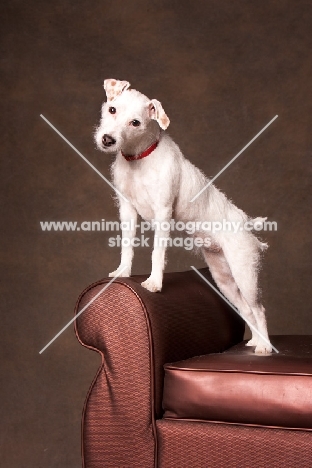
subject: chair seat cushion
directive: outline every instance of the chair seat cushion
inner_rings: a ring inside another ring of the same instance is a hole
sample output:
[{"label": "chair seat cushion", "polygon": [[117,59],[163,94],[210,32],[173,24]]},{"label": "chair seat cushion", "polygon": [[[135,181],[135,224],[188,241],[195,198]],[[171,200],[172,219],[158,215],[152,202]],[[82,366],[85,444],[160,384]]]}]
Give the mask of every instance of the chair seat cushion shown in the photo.
[{"label": "chair seat cushion", "polygon": [[234,423],[284,427],[299,429],[303,428],[312,430],[312,336],[276,336],[270,338],[272,342],[279,352],[270,355],[258,356],[254,354],[254,348],[245,346],[244,342],[222,353],[196,357],[183,361],[165,365],[165,374],[163,404],[165,418],[216,421]]}]

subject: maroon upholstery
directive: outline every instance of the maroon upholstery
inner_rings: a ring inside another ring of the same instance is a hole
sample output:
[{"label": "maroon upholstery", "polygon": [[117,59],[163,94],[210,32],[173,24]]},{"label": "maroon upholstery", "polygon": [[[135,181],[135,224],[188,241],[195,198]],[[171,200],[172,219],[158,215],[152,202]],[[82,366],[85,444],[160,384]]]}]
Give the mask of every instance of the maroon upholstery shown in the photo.
[{"label": "maroon upholstery", "polygon": [[201,422],[194,422],[162,419],[157,422],[158,446],[158,468],[312,468],[312,432],[296,431],[258,427]]},{"label": "maroon upholstery", "polygon": [[[83,464],[84,468],[176,468],[265,467],[312,467],[312,432],[305,430],[291,430],[222,423],[170,420],[163,418],[162,401],[163,396],[164,364],[211,353],[220,353],[242,341],[245,326],[238,315],[192,271],[165,274],[163,291],[159,293],[150,293],[139,285],[145,277],[119,278],[104,291],[110,279],[104,279],[88,287],[77,301],[76,314],[87,305],[86,310],[76,319],[76,334],[82,345],[101,354],[102,362],[88,393],[83,412],[82,426]],[[202,272],[212,281],[206,269]]]},{"label": "maroon upholstery", "polygon": [[[165,275],[162,293],[152,293],[144,289],[140,284],[144,277],[120,278],[112,284],[77,318],[76,331],[78,338],[83,345],[100,353],[102,357],[102,364],[88,394],[83,414],[83,458],[85,468],[120,467],[138,467],[143,468],[154,467],[157,441],[155,419],[162,417],[163,366],[166,362],[185,359],[191,356],[213,352],[219,352],[242,340],[244,329],[244,325],[236,313],[193,272],[193,271],[181,273],[169,273]],[[77,313],[98,293],[109,280],[104,279],[86,289],[77,302],[76,311]],[[209,274],[205,268],[202,273]]]},{"label": "maroon upholstery", "polygon": [[184,419],[195,419],[275,426],[282,426],[290,428],[306,428],[312,430],[312,336],[278,336],[271,339],[275,347],[279,350],[279,354],[274,353],[269,356],[256,356],[251,348],[246,347],[244,342],[221,354],[211,354],[190,359],[165,366],[164,401],[165,417]]}]

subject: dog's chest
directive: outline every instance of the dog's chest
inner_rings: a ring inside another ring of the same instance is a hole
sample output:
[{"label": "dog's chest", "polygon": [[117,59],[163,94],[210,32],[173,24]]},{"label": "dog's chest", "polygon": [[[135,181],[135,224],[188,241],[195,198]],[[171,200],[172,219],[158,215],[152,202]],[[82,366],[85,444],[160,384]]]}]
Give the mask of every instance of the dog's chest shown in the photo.
[{"label": "dog's chest", "polygon": [[141,161],[125,162],[127,163],[116,161],[112,169],[113,180],[116,187],[129,201],[134,206],[136,210],[143,219],[149,220],[153,219],[157,210],[157,206],[159,202],[160,176],[157,170],[153,170],[153,167],[141,164]]}]

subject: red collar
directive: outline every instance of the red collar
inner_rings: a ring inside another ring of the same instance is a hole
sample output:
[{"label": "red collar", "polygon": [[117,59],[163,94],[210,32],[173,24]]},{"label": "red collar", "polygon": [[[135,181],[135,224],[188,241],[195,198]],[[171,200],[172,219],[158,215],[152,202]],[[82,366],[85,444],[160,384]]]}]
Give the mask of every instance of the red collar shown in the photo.
[{"label": "red collar", "polygon": [[131,161],[140,159],[144,158],[149,155],[157,148],[159,141],[156,141],[149,147],[144,151],[138,155],[126,155],[121,151],[122,156],[128,161]]}]

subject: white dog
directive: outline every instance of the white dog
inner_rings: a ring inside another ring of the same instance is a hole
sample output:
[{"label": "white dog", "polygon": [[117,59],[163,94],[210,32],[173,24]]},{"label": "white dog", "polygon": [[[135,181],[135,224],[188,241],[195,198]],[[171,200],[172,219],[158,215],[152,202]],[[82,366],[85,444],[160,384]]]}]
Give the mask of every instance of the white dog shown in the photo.
[{"label": "white dog", "polygon": [[[118,190],[128,201],[119,195],[120,220],[130,227],[122,232],[122,238],[134,239],[138,213],[146,221],[156,220],[154,247],[152,255],[152,270],[148,279],[141,285],[152,292],[161,291],[165,261],[166,242],[159,242],[159,238],[168,240],[169,230],[162,228],[163,222],[169,222],[173,218],[186,223],[193,220],[199,227],[202,221],[221,221],[240,222],[242,227],[246,222],[255,222],[228,200],[212,183],[194,202],[190,202],[209,181],[202,172],[184,157],[179,148],[165,132],[170,122],[159,101],[147,97],[134,89],[129,90],[130,84],[126,81],[108,79],[103,82],[108,102],[103,103],[101,121],[95,133],[96,144],[100,150],[106,153],[116,153],[116,158],[112,166],[113,183]],[[259,303],[257,281],[260,252],[268,246],[260,242],[249,230],[241,229],[235,233],[227,231],[209,232],[209,244],[201,244],[202,254],[218,287],[226,297],[256,329],[259,333],[252,330],[252,338],[246,345],[255,346],[256,354],[265,354],[273,351],[268,339],[264,307]],[[123,276],[130,276],[133,256],[133,248],[130,241],[122,247],[120,267],[109,275],[113,277],[124,267]],[[207,239],[207,231],[200,229],[193,236],[198,239]],[[257,222],[261,222],[264,218],[257,218]]]}]

